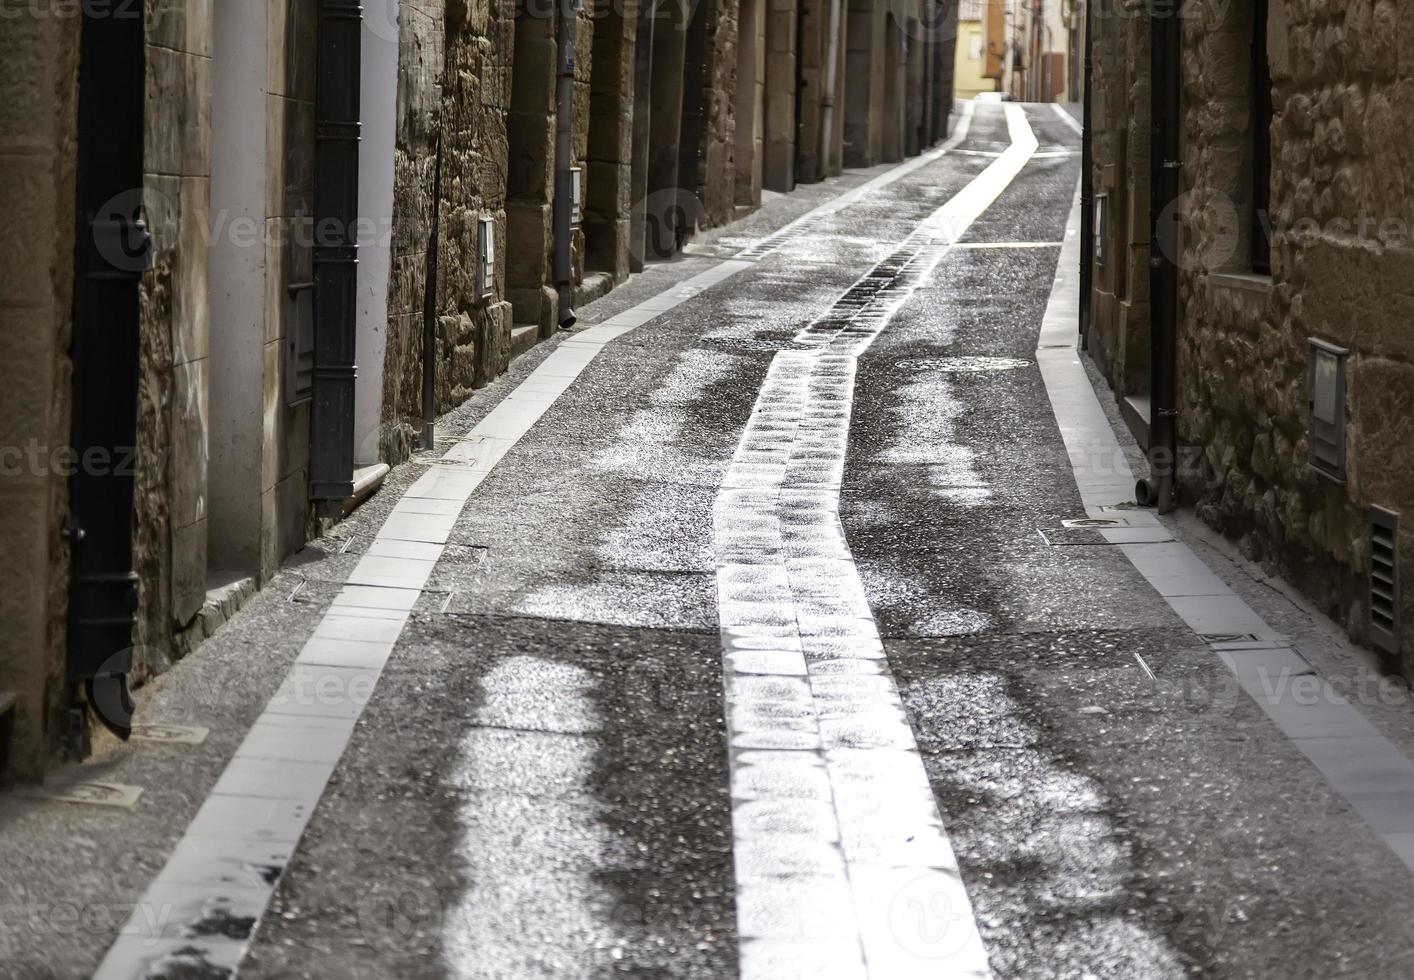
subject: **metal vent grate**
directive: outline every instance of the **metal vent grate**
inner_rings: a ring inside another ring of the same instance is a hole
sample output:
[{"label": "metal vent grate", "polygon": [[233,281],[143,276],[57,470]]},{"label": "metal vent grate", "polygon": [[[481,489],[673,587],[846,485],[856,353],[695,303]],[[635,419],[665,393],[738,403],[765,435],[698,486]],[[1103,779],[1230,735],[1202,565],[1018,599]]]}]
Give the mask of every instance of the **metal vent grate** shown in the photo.
[{"label": "metal vent grate", "polygon": [[1397,552],[1398,532],[1398,514],[1377,507],[1371,507],[1370,515],[1369,621],[1372,642],[1389,653],[1399,654],[1400,620],[1399,583]]},{"label": "metal vent grate", "polygon": [[1348,351],[1311,337],[1309,344],[1308,391],[1310,415],[1309,419],[1308,456],[1310,466],[1326,477],[1342,483],[1346,477],[1346,439],[1345,376]]}]

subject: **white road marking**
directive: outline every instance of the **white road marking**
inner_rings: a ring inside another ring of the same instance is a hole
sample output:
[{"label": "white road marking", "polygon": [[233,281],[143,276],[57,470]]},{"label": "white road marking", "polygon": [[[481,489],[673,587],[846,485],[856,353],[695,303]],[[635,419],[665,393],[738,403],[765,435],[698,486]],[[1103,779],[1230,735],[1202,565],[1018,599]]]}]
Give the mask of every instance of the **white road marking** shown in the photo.
[{"label": "white road marking", "polygon": [[738,259],[755,260],[791,238],[807,232],[815,225],[873,193],[934,162],[946,154],[960,152],[955,149],[967,138],[975,112],[975,103],[964,103],[964,108],[952,135],[945,141],[926,153],[907,161],[821,205],[737,254]]},{"label": "white road marking", "polygon": [[[483,480],[610,342],[750,267],[784,241],[784,233],[835,212],[939,158],[963,138],[972,114],[969,107],[950,141],[821,205],[751,248],[750,258],[725,260],[660,295],[565,339],[524,381],[420,478],[399,501],[312,637],[157,876],[149,885],[95,974],[95,980],[132,980],[171,968],[238,970],[278,882],[343,751],[463,506]],[[348,627],[347,619],[387,621],[392,627],[361,640],[329,631]],[[250,920],[248,929],[211,928],[212,916]],[[300,763],[298,778],[290,778],[291,762]]]},{"label": "white road marking", "polygon": [[971,250],[982,249],[1034,249],[1059,248],[1063,246],[1064,242],[971,242],[954,244],[954,248]]},{"label": "white road marking", "polygon": [[1079,135],[1083,135],[1083,126],[1082,122],[1075,119],[1074,116],[1059,103],[1051,103],[1052,107],[1058,117],[1070,128]]},{"label": "white road marking", "polygon": [[[1119,548],[1192,631],[1208,638],[1210,648],[1232,672],[1238,684],[1381,837],[1399,859],[1414,871],[1414,764],[1395,743],[1379,733],[1356,705],[1326,680],[1312,675],[1309,664],[1186,545],[1163,534],[1161,541],[1143,534],[1163,525],[1151,511],[1124,510],[1129,526],[1099,531]],[[1080,196],[1076,190],[1055,282],[1038,343],[1037,359],[1088,516],[1097,518],[1116,517],[1115,504],[1133,502],[1134,476],[1077,352],[1080,249]],[[1233,636],[1251,636],[1231,643]]]},{"label": "white road marking", "polygon": [[804,976],[885,980],[991,976],[966,892],[838,515],[857,359],[956,241],[1018,175],[1038,146],[1020,106],[1004,107],[1013,144],[797,338],[808,349],[781,351],[773,361],[714,508],[714,528],[729,737],[742,980],[778,980]]}]

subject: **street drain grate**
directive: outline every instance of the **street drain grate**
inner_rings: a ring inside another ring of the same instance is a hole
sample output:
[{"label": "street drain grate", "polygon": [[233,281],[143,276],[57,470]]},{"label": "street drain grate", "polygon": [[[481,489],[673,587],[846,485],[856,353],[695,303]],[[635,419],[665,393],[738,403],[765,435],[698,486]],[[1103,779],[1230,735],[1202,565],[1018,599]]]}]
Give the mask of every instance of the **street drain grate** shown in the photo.
[{"label": "street drain grate", "polygon": [[915,370],[948,373],[983,373],[1016,370],[1031,366],[1033,362],[1029,360],[1013,358],[978,356],[957,356],[933,359],[915,360],[907,362],[907,366]]}]

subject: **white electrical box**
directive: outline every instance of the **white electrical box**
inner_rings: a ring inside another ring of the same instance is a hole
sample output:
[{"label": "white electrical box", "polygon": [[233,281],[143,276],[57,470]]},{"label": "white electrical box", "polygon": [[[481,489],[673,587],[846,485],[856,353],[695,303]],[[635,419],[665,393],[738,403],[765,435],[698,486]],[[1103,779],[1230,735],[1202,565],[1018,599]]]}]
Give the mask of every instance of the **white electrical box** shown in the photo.
[{"label": "white electrical box", "polygon": [[1100,267],[1106,266],[1108,258],[1106,246],[1108,238],[1108,193],[1101,193],[1095,196],[1094,207],[1094,232],[1093,254],[1095,264]]},{"label": "white electrical box", "polygon": [[571,218],[573,223],[577,225],[582,222],[583,206],[583,167],[572,167],[570,171],[571,181],[571,197],[572,207]]},{"label": "white electrical box", "polygon": [[490,217],[481,217],[478,226],[478,257],[479,261],[477,283],[480,298],[490,297],[494,293],[495,273],[495,220]]},{"label": "white electrical box", "polygon": [[1344,482],[1346,476],[1346,390],[1345,375],[1348,350],[1311,337],[1309,343],[1308,391],[1309,407],[1308,460],[1313,469],[1331,479]]}]

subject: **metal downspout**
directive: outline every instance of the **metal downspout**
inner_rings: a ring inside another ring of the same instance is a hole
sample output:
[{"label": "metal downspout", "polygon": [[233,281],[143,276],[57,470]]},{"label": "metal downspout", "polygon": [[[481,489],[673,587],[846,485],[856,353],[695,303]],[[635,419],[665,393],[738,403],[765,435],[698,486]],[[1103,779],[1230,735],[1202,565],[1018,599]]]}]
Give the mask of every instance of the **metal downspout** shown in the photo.
[{"label": "metal downspout", "polygon": [[1090,0],[1086,0],[1084,8],[1082,146],[1081,231],[1080,305],[1079,314],[1081,349],[1088,349],[1092,312],[1094,245],[1094,184],[1093,161],[1092,78],[1093,69],[1092,54],[1092,24]]},{"label": "metal downspout", "polygon": [[432,449],[435,440],[437,340],[438,311],[437,307],[440,210],[443,152],[443,136],[439,126],[436,142],[433,184],[431,197],[432,209],[429,237],[426,253],[426,265],[423,324],[422,404],[423,416],[421,443],[424,450]]},{"label": "metal downspout", "polygon": [[1162,514],[1171,511],[1175,505],[1176,429],[1176,349],[1177,305],[1176,228],[1161,228],[1159,222],[1177,196],[1179,166],[1179,116],[1177,18],[1156,12],[1151,18],[1151,75],[1150,308],[1151,356],[1150,481],[1136,488],[1138,496],[1148,496]]},{"label": "metal downspout", "polygon": [[354,490],[354,399],[357,316],[358,208],[362,8],[356,0],[319,0],[317,27],[317,79],[315,112],[314,269],[315,353],[311,410],[309,498],[317,504],[320,516],[337,517]]},{"label": "metal downspout", "polygon": [[577,319],[572,307],[574,286],[572,260],[573,210],[572,146],[573,134],[573,92],[579,0],[560,0],[557,39],[558,72],[556,106],[555,189],[552,214],[554,237],[554,273],[558,296],[558,323],[561,328],[567,329],[573,326]]},{"label": "metal downspout", "polygon": [[831,152],[835,102],[838,80],[838,66],[842,0],[830,0],[828,31],[828,43],[824,89],[822,95],[822,110],[819,155],[820,159],[820,178],[827,178],[831,172]]}]

